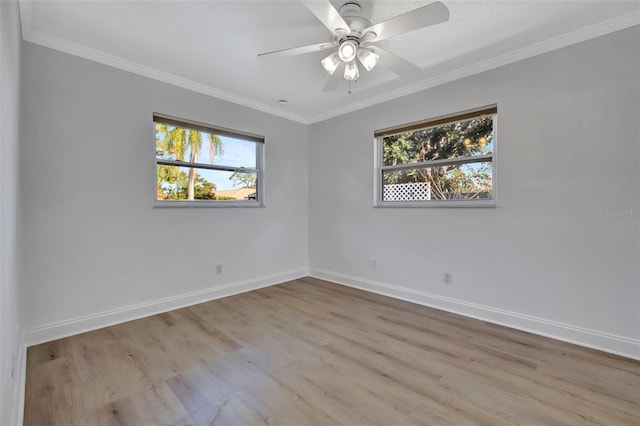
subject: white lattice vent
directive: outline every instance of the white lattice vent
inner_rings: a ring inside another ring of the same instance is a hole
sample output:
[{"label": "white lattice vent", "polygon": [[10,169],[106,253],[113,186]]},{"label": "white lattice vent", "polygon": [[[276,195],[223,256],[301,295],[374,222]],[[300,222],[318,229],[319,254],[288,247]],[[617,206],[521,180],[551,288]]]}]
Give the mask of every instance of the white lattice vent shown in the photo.
[{"label": "white lattice vent", "polygon": [[431,199],[430,192],[430,184],[427,182],[415,182],[411,183],[393,184],[384,185],[383,194],[383,201],[416,201],[429,200]]}]

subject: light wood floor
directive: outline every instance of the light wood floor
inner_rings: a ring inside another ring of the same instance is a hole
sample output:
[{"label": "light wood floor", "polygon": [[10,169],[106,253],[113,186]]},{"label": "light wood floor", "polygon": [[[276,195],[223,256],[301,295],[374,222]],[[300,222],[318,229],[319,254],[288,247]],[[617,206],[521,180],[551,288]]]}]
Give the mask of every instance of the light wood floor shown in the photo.
[{"label": "light wood floor", "polygon": [[311,425],[494,425],[511,424],[534,425],[640,425],[640,363],[627,359],[310,278],[304,279],[186,308],[32,347],[28,349],[25,425],[252,425],[257,424],[302,426]]}]

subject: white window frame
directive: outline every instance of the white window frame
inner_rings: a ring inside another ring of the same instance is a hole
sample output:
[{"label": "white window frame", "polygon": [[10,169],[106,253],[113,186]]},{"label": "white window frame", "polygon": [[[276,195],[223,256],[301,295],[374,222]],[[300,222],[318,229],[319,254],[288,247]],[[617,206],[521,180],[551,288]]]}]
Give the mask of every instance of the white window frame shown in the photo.
[{"label": "white window frame", "polygon": [[[497,169],[496,165],[497,141],[497,104],[482,107],[446,115],[419,122],[402,125],[375,131],[374,146],[374,194],[373,207],[379,207],[437,208],[442,207],[497,207]],[[409,131],[415,131],[438,127],[444,125],[487,116],[493,116],[493,145],[492,154],[450,158],[439,160],[388,166],[383,166],[383,141],[385,137]],[[481,162],[490,158],[492,168],[491,185],[492,198],[488,200],[443,200],[383,201],[383,172],[391,170],[395,171],[440,166],[450,164],[461,164]]]},{"label": "white window frame", "polygon": [[[154,182],[153,187],[154,191],[153,195],[154,207],[165,208],[228,208],[251,207],[265,207],[264,156],[265,147],[264,136],[225,128],[195,121],[158,113],[154,113],[152,127],[153,136]],[[155,146],[155,123],[161,123],[173,125],[215,134],[221,136],[225,136],[256,143],[256,169],[212,164],[194,163],[188,161],[166,160],[161,160],[156,157]],[[157,175],[158,165],[163,165],[235,172],[256,173],[256,200],[158,200],[156,190]]]}]

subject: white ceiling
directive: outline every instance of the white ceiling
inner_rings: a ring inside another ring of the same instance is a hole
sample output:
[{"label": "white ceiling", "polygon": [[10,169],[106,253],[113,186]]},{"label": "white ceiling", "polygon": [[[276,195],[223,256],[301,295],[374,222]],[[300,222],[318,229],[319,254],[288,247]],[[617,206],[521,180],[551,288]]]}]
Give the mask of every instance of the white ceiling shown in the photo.
[{"label": "white ceiling", "polygon": [[[384,68],[382,62],[370,72],[363,71],[351,94],[347,94],[347,82],[343,81],[338,91],[322,93],[326,73],[320,64],[327,51],[292,57],[256,57],[259,53],[329,40],[328,30],[298,1],[237,0],[199,1],[36,1],[20,0],[24,40],[36,43],[301,122],[311,123],[579,42],[640,23],[640,1],[536,1],[524,0],[442,1],[450,10],[450,20],[445,23],[411,32],[380,42],[380,46],[421,67],[422,73],[413,78],[399,77]],[[373,24],[427,4],[433,0],[358,0]],[[278,99],[287,99],[288,105],[284,107],[278,105]],[[336,8],[346,2],[331,0]]]}]

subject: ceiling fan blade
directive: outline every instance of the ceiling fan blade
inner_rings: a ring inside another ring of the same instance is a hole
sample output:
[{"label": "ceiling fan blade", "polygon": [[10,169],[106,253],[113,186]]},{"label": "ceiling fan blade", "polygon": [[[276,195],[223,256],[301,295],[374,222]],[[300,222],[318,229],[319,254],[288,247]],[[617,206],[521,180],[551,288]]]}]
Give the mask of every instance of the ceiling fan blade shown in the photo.
[{"label": "ceiling fan blade", "polygon": [[399,57],[394,54],[375,46],[373,49],[375,53],[379,55],[380,59],[378,64],[386,68],[400,76],[414,76],[420,73],[423,69]]},{"label": "ceiling fan blade", "polygon": [[377,35],[372,41],[377,41],[415,30],[440,23],[445,22],[449,19],[449,10],[442,2],[436,2],[376,24],[366,28],[361,32],[364,34],[368,32],[373,32]]},{"label": "ceiling fan blade", "polygon": [[337,47],[337,43],[325,42],[321,43],[290,48],[268,52],[258,54],[258,57],[268,55],[287,56],[291,56],[303,54],[311,53],[327,49],[334,47]]},{"label": "ceiling fan blade", "polygon": [[329,0],[300,0],[333,34],[342,36],[351,32],[349,26],[330,2]]},{"label": "ceiling fan blade", "polygon": [[325,84],[322,91],[325,92],[331,92],[337,90],[343,78],[339,68],[332,74],[328,75],[326,79]]}]

